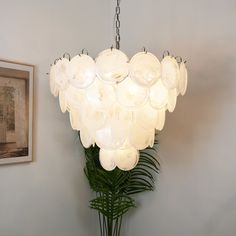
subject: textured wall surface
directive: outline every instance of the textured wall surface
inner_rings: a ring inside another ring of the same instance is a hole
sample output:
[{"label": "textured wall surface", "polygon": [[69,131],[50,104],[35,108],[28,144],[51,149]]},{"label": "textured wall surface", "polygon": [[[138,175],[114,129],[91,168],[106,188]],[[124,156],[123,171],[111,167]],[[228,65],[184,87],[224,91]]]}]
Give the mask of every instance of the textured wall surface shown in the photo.
[{"label": "textured wall surface", "polygon": [[0,0],[0,58],[33,64],[36,66],[35,89],[35,159],[34,163],[4,166],[0,166],[0,236],[79,236],[96,235],[97,227],[96,214],[88,208],[88,201],[91,195],[87,182],[83,174],[83,152],[75,132],[70,127],[68,115],[60,112],[58,101],[50,93],[46,74],[49,70],[49,64],[67,50],[73,54],[80,53],[83,47],[87,48],[91,55],[95,55],[104,48],[111,45],[108,37],[109,31],[108,19],[110,12],[109,4],[107,0],[98,1],[94,0],[43,0],[39,1],[31,0],[12,0],[8,1]]}]

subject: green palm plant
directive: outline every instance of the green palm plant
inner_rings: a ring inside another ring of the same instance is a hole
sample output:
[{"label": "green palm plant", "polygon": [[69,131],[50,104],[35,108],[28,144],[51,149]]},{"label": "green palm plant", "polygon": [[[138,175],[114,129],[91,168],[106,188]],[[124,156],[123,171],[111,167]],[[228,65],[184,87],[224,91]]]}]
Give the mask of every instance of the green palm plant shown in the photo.
[{"label": "green palm plant", "polygon": [[139,162],[135,168],[129,171],[123,171],[117,168],[112,171],[107,171],[102,168],[99,161],[99,147],[96,146],[85,149],[86,165],[84,170],[90,186],[92,190],[96,193],[96,197],[90,201],[90,207],[98,211],[100,230],[100,236],[120,236],[123,215],[129,211],[132,208],[136,207],[136,202],[132,195],[147,191],[154,191],[154,186],[155,174],[159,172],[160,165],[156,157],[158,146],[158,140],[156,139],[153,148],[149,147],[144,150],[140,151],[140,157]]}]

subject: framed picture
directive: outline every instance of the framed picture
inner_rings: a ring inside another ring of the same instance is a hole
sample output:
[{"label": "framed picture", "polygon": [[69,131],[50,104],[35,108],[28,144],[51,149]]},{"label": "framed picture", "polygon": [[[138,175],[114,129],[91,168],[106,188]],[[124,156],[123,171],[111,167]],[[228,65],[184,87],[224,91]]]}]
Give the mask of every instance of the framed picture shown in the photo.
[{"label": "framed picture", "polygon": [[30,65],[1,60],[0,61],[0,164],[8,164],[13,163],[28,162],[33,160],[32,154],[33,152],[32,148],[33,144],[33,100],[34,66]]}]

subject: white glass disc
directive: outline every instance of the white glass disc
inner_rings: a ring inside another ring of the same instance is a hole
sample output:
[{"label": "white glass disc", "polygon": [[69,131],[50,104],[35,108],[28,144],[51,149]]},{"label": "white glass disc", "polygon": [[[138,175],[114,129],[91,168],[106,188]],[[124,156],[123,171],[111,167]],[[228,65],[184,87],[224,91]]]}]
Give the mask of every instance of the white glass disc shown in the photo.
[{"label": "white glass disc", "polygon": [[173,58],[169,56],[165,56],[161,63],[161,70],[162,70],[161,74],[161,78],[163,83],[166,88],[170,89],[177,88],[179,80],[179,67],[177,61]]},{"label": "white glass disc", "polygon": [[142,128],[149,129],[154,129],[155,127],[157,116],[157,110],[151,107],[149,103],[148,103],[139,109],[135,111],[135,119],[138,125],[139,124]]},{"label": "white glass disc", "polygon": [[155,133],[155,129],[151,130],[147,130],[141,127],[137,124],[132,124],[130,130],[129,137],[129,141],[131,145],[135,148],[139,150],[143,150],[144,149],[148,146],[149,146],[151,138],[154,134]]},{"label": "white glass disc", "polygon": [[107,108],[112,105],[115,101],[116,100],[115,95],[114,87],[111,85],[107,84],[102,81],[98,79],[96,79],[94,83],[86,89],[86,97],[88,101],[93,107],[100,108]]},{"label": "white glass disc", "polygon": [[82,127],[80,131],[80,137],[82,145],[86,148],[88,148],[92,145],[94,144],[94,138],[90,132],[84,127]]},{"label": "white glass disc", "polygon": [[99,153],[99,157],[100,163],[103,168],[108,171],[111,171],[115,169],[116,167],[116,165],[114,161],[116,155],[116,151],[103,149],[100,149]]},{"label": "white glass disc", "polygon": [[95,63],[93,59],[89,56],[84,54],[80,54],[72,58],[72,59],[70,62],[70,67],[69,65],[70,71],[70,82],[74,87],[81,88],[85,88],[89,86],[94,80],[96,76],[95,69]]},{"label": "white glass disc", "polygon": [[180,94],[183,95],[186,93],[188,79],[188,75],[185,63],[183,62],[181,62],[180,67],[180,74],[179,89]]},{"label": "white glass disc", "polygon": [[169,90],[168,102],[167,107],[167,108],[169,112],[173,112],[176,106],[177,98],[177,89],[171,89],[173,90]]},{"label": "white glass disc", "polygon": [[168,101],[168,90],[163,84],[161,80],[160,80],[150,88],[150,103],[153,108],[160,109],[167,105]]},{"label": "white glass disc", "polygon": [[140,85],[148,87],[152,86],[160,78],[161,68],[159,60],[153,54],[144,52],[140,52],[133,56],[133,57],[130,62],[130,75],[131,79]]},{"label": "white glass disc", "polygon": [[58,96],[59,92],[59,90],[57,86],[56,87],[55,78],[56,74],[55,73],[55,65],[53,65],[55,64],[51,65],[50,72],[50,79],[49,77],[50,83],[50,90],[52,94],[56,97]]},{"label": "white glass disc", "polygon": [[161,109],[157,110],[157,119],[155,128],[160,131],[163,129],[165,122],[165,114],[166,112],[164,107],[163,109]]},{"label": "white glass disc", "polygon": [[139,152],[134,148],[131,147],[127,149],[121,149],[117,150],[115,159],[115,163],[119,169],[126,171],[128,171],[134,168],[137,164],[139,160]]},{"label": "white glass disc", "polygon": [[55,66],[55,83],[59,90],[63,90],[67,88],[69,79],[69,60],[65,58],[60,59],[62,60],[58,60]]},{"label": "white glass disc", "polygon": [[105,112],[101,110],[99,110],[95,108],[84,105],[82,110],[81,111],[81,120],[84,125],[85,126],[86,126],[88,130],[95,133],[98,129],[102,128],[106,123],[107,117]]},{"label": "white glass disc", "polygon": [[126,139],[126,134],[125,136],[126,131],[125,128],[121,127],[120,126],[120,129],[115,128],[118,127],[113,124],[108,124],[104,127],[96,131],[96,134],[95,139],[96,143],[100,148],[109,149],[116,149],[121,147],[125,141]]},{"label": "white glass disc", "polygon": [[63,90],[59,92],[59,103],[62,113],[65,113],[67,109],[66,95],[64,90]]},{"label": "white glass disc", "polygon": [[96,60],[97,72],[98,75],[101,79],[110,83],[114,83],[122,81],[128,74],[128,59],[126,55],[121,51],[113,48],[114,49],[109,49],[105,50],[99,54]]},{"label": "white glass disc", "polygon": [[75,109],[71,109],[69,113],[70,121],[72,129],[76,130],[80,130],[82,126],[80,115],[79,111]]},{"label": "white glass disc", "polygon": [[85,95],[84,90],[76,88],[70,85],[65,91],[67,104],[68,108],[68,110],[73,109],[83,110],[82,109],[82,105],[83,107]]},{"label": "white glass disc", "polygon": [[126,79],[117,85],[116,92],[116,96],[118,101],[120,105],[125,107],[128,109],[135,109],[141,106],[146,102],[148,94],[148,89],[139,85],[138,85],[129,78],[127,77]]}]

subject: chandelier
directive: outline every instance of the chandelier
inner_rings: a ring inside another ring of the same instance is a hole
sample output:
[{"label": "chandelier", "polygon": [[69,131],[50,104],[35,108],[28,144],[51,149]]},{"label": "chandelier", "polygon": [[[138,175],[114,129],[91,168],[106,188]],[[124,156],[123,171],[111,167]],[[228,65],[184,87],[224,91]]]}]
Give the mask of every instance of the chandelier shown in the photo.
[{"label": "chandelier", "polygon": [[59,95],[59,102],[62,113],[69,111],[70,122],[73,129],[79,131],[82,145],[86,148],[96,144],[100,148],[99,157],[101,165],[104,169],[110,171],[118,167],[119,169],[128,171],[135,167],[139,159],[139,151],[154,145],[155,132],[162,130],[165,122],[165,116],[166,110],[173,112],[175,108],[178,95],[184,95],[187,87],[187,78],[186,61],[183,61],[181,57],[175,57],[167,51],[163,52],[163,57],[161,61],[153,54],[144,49],[136,54],[129,60],[125,53],[120,50],[120,0],[117,0],[115,19],[116,47],[112,47],[101,52],[95,60],[89,56],[87,51],[83,49],[81,53],[71,58],[67,52],[60,58],[55,60],[50,69],[50,88],[51,92],[55,97]]}]

